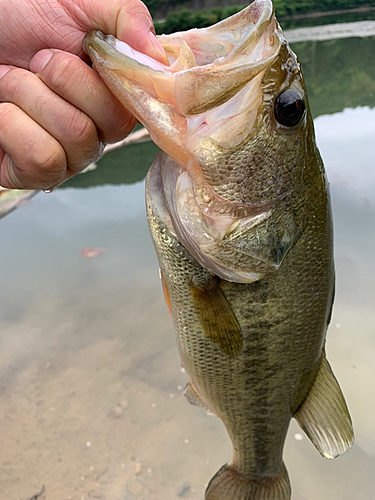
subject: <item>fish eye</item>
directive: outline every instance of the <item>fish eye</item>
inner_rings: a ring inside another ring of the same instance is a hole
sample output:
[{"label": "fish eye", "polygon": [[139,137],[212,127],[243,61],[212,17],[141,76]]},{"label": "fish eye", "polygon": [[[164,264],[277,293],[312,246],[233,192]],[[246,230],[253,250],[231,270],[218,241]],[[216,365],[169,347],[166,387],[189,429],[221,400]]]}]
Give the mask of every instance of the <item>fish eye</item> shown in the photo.
[{"label": "fish eye", "polygon": [[289,88],[282,92],[276,99],[274,107],[274,111],[275,117],[278,123],[284,126],[289,127],[293,127],[299,124],[301,120],[304,115],[305,109],[305,104],[302,96],[297,90]]}]

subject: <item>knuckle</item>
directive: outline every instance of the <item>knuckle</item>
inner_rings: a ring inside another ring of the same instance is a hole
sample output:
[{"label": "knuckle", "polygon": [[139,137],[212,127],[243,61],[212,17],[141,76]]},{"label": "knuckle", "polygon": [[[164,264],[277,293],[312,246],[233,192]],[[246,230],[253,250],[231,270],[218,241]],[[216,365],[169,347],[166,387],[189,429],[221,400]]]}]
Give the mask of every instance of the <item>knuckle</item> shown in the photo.
[{"label": "knuckle", "polygon": [[0,98],[7,101],[14,102],[18,102],[22,97],[29,84],[30,78],[34,76],[27,71],[19,68],[11,68],[7,74],[1,79],[0,84]]},{"label": "knuckle", "polygon": [[75,144],[78,146],[84,146],[93,142],[98,142],[98,137],[97,130],[94,124],[90,118],[85,115],[79,110],[75,108],[74,110],[70,110],[69,115],[66,122],[66,130],[68,130],[70,135],[73,139]]},{"label": "knuckle", "polygon": [[113,143],[121,140],[127,137],[131,133],[135,126],[136,126],[137,122],[136,118],[128,113],[121,121],[119,121],[119,126],[109,128],[109,130],[104,131],[100,134],[102,138],[105,143]]},{"label": "knuckle", "polygon": [[70,113],[65,125],[66,129],[69,133],[70,141],[66,145],[67,156],[68,168],[73,172],[79,172],[91,163],[96,158],[100,155],[103,149],[103,145],[100,141],[98,131],[94,123],[90,118],[83,114],[80,110],[77,109]]},{"label": "knuckle", "polygon": [[19,109],[15,104],[7,102],[3,102],[5,103],[0,103],[0,128],[5,127],[10,123],[11,123],[15,116],[19,110]]},{"label": "knuckle", "polygon": [[78,81],[82,86],[82,81],[84,81],[84,74],[85,70],[84,65],[79,58],[71,54],[60,53],[53,57],[51,64],[48,65],[48,73],[42,77],[44,81],[52,90],[62,96],[69,94],[72,88]]},{"label": "knuckle", "polygon": [[29,164],[35,169],[39,171],[46,179],[56,179],[56,177],[60,177],[65,170],[66,166],[66,159],[64,149],[58,144],[51,144],[49,147],[39,148],[30,152]]}]

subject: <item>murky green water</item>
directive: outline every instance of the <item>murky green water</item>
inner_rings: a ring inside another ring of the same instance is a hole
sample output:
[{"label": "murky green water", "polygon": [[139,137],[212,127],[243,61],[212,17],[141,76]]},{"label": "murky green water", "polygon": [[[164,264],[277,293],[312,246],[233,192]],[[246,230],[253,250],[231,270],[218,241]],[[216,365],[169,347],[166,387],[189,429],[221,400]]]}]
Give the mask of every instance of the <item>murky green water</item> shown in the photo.
[{"label": "murky green water", "polygon": [[[25,500],[45,487],[44,500],[153,500],[202,499],[204,486],[216,470],[231,457],[231,446],[220,422],[184,401],[181,390],[188,378],[181,372],[171,321],[163,301],[156,260],[147,227],[144,205],[144,176],[156,153],[154,144],[127,147],[104,158],[96,171],[75,178],[51,195],[40,194],[28,205],[1,219],[0,274],[0,479],[1,499]],[[375,274],[374,259],[375,237],[375,38],[353,39],[298,44],[294,47],[303,61],[319,143],[332,186],[337,274],[337,295],[327,343],[328,355],[346,396],[354,420],[357,440],[353,450],[333,463],[321,458],[296,425],[292,423],[284,456],[291,477],[294,500],[373,500],[375,488],[375,408],[373,359],[375,352]],[[103,247],[106,252],[89,260],[80,255],[83,247]]]}]

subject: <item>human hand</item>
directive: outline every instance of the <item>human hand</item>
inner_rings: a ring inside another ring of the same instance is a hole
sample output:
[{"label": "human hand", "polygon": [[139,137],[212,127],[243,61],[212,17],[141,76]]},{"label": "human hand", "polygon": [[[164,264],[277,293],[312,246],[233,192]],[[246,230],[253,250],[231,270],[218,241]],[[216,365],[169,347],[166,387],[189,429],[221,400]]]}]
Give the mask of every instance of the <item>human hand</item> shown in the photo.
[{"label": "human hand", "polygon": [[87,58],[82,49],[82,40],[87,31],[99,29],[125,41],[134,48],[163,62],[165,56],[153,33],[152,20],[145,5],[139,0],[53,0],[46,2],[39,0],[0,0],[0,185],[9,188],[32,189],[51,189],[84,168],[100,155],[104,143],[116,142],[126,137],[136,123],[135,119],[112,95],[94,70],[86,64]]}]

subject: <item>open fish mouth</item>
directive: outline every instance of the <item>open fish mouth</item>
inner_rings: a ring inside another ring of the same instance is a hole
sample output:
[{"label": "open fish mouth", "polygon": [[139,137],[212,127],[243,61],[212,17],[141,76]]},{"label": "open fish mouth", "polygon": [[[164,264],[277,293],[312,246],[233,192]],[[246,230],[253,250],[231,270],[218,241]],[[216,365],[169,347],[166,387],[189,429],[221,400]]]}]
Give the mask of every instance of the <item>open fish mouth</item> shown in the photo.
[{"label": "open fish mouth", "polygon": [[110,35],[105,35],[99,31],[93,31],[84,38],[84,48],[96,64],[103,65],[103,70],[116,72],[120,71],[129,80],[141,86],[153,96],[168,104],[176,106],[178,112],[183,115],[196,115],[229,100],[241,88],[272,63],[279,51],[281,32],[274,17],[272,1],[268,0],[256,0],[241,12],[208,28],[196,29],[157,37],[165,51],[168,63],[162,64],[148,56],[138,52],[125,43]]},{"label": "open fish mouth", "polygon": [[259,279],[267,272],[275,269],[280,263],[265,262],[256,255],[249,255],[252,270],[249,273],[249,259],[241,267],[220,256],[221,252],[216,252],[218,245],[239,242],[236,255],[243,255],[241,235],[269,217],[274,203],[252,204],[231,200],[217,193],[214,187],[208,183],[204,173],[204,163],[210,160],[210,148],[213,144],[227,149],[239,147],[255,129],[259,106],[262,100],[262,80],[265,72],[277,58],[284,39],[275,17],[271,0],[256,0],[243,11],[209,28],[197,29],[157,37],[166,53],[165,65],[136,51],[125,43],[96,30],[86,35],[83,45],[95,68],[122,104],[130,110],[149,131],[153,140],[170,158],[160,162],[160,167],[166,204],[178,239],[203,266],[224,279],[246,283]]}]

